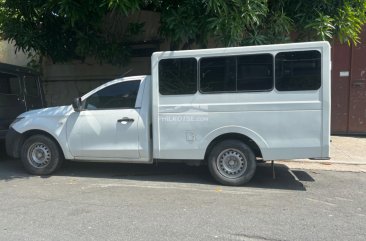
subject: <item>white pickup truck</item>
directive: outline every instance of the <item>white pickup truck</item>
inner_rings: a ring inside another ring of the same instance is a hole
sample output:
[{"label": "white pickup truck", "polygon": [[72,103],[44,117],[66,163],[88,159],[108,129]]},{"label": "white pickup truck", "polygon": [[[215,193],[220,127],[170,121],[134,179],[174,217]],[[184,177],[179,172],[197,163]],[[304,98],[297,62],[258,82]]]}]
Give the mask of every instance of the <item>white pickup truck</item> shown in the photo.
[{"label": "white pickup truck", "polygon": [[305,43],[166,52],[155,52],[152,57],[152,76],[137,76],[118,79],[107,83],[93,90],[80,98],[76,98],[71,106],[55,107],[30,111],[22,114],[13,122],[6,138],[7,153],[16,158],[20,157],[27,171],[33,174],[46,175],[53,173],[61,164],[63,159],[82,161],[144,163],[152,163],[156,161],[184,161],[190,163],[207,164],[211,173],[216,180],[225,185],[240,185],[249,181],[254,175],[258,158],[265,160],[274,160],[304,158],[328,158],[330,137],[330,45],[326,42]]}]

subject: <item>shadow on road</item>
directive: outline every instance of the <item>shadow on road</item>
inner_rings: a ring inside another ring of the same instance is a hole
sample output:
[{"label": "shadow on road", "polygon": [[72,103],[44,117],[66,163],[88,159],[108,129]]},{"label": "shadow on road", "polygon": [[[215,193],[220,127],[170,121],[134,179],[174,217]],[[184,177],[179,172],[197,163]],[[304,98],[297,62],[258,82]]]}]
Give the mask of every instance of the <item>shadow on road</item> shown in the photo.
[{"label": "shadow on road", "polygon": [[[182,164],[159,163],[158,165],[105,163],[94,163],[66,162],[60,170],[54,176],[78,177],[133,180],[138,181],[160,182],[183,183],[213,185],[218,185],[211,176],[206,166],[195,167]],[[279,164],[275,164],[276,178],[272,178],[272,168],[270,164],[260,164],[257,168],[256,174],[250,183],[246,184],[245,187],[288,190],[305,191],[306,189],[301,181],[315,181],[306,171],[290,171],[287,166]],[[0,181],[10,181],[16,179],[25,179],[33,177],[25,172],[19,160],[13,160],[8,159],[0,161]],[[49,178],[46,176],[43,178]]]}]

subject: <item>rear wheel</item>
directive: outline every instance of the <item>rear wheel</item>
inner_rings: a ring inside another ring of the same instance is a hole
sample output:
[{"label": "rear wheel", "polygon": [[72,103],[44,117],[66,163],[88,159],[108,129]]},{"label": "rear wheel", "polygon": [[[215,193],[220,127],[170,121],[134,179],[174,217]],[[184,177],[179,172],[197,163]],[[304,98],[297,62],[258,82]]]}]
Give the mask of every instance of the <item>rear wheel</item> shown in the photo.
[{"label": "rear wheel", "polygon": [[58,169],[62,163],[63,159],[62,155],[56,143],[50,138],[44,135],[35,135],[28,138],[24,143],[22,147],[21,154],[21,158],[23,165],[27,171],[32,174],[39,175],[48,175],[52,173]]},{"label": "rear wheel", "polygon": [[226,185],[238,186],[248,182],[254,175],[256,168],[256,161],[255,156],[251,148],[244,143],[240,141],[236,140],[225,140],[215,145],[208,157],[208,164],[211,175],[220,183]]}]

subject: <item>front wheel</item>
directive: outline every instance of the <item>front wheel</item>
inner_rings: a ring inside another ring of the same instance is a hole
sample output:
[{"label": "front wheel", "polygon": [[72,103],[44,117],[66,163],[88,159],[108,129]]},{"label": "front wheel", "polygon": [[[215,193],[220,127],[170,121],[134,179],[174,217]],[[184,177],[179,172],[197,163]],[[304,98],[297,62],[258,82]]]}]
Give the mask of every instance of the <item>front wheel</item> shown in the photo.
[{"label": "front wheel", "polygon": [[28,138],[24,143],[22,147],[21,154],[21,160],[25,168],[30,174],[39,175],[48,175],[56,171],[63,161],[63,157],[56,143],[50,138],[44,135],[35,135]]},{"label": "front wheel", "polygon": [[255,156],[251,148],[242,142],[237,140],[225,140],[215,145],[208,157],[208,166],[211,174],[216,180],[222,184],[226,185],[237,186],[249,182],[254,175],[256,168],[256,161]]}]

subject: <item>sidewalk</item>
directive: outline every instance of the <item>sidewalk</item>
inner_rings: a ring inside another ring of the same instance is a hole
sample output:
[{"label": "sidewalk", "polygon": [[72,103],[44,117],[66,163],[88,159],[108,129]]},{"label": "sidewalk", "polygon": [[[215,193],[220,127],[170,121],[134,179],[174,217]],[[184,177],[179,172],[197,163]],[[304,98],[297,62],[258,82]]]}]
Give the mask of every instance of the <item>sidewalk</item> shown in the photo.
[{"label": "sidewalk", "polygon": [[290,168],[317,169],[327,170],[346,171],[366,172],[366,136],[331,136],[330,154],[331,160],[317,160],[303,159],[283,161],[278,161],[275,163],[281,163],[286,165]]},{"label": "sidewalk", "polygon": [[341,136],[331,136],[331,154],[330,152],[331,158],[331,162],[341,163],[348,164],[366,164],[366,136],[351,137]]}]

